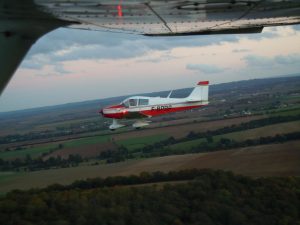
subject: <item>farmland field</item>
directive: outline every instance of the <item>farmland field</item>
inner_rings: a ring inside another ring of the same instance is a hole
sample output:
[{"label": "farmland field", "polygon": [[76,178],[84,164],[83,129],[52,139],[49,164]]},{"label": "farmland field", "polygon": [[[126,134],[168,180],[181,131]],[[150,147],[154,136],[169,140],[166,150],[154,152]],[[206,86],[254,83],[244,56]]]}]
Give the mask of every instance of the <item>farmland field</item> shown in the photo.
[{"label": "farmland field", "polygon": [[265,118],[266,116],[257,115],[259,116],[251,116],[226,119],[212,121],[198,122],[194,123],[182,124],[175,126],[170,126],[147,129],[143,129],[136,131],[132,131],[124,133],[114,134],[113,137],[115,141],[126,140],[132,138],[136,138],[159,135],[164,135],[173,136],[174,138],[178,138],[185,137],[188,133],[192,131],[197,132],[203,132],[209,130],[214,130],[226,126],[230,126],[234,124],[238,124],[248,122],[254,120]]},{"label": "farmland field", "polygon": [[58,148],[58,144],[47,144],[49,145],[41,146],[37,146],[30,148],[20,150],[8,151],[1,151],[0,153],[0,157],[1,159],[5,159],[24,158],[28,155],[29,155],[33,158],[35,158],[42,155],[43,153],[47,153],[54,150]]},{"label": "farmland field", "polygon": [[[217,135],[213,137],[214,141],[218,141],[222,138],[226,138],[231,139],[237,141],[243,141],[249,139],[254,139],[262,137],[273,136],[277,134],[283,134],[295,132],[300,131],[300,121],[291,121],[293,122],[282,123],[271,125],[266,126],[258,128],[241,131],[235,132],[230,133],[221,135]],[[169,146],[172,149],[186,149],[194,147],[196,147],[202,143],[206,142],[206,139],[202,138],[190,141],[179,143]]]},{"label": "farmland field", "polygon": [[[58,143],[40,145],[29,147],[25,149],[21,150],[5,151],[1,151],[0,154],[0,158],[5,159],[23,158],[29,155],[33,158],[40,156],[44,153],[49,153],[53,151],[57,151],[61,150],[61,148],[77,148],[83,146],[90,145],[94,145],[100,143],[108,142],[111,138],[108,136],[94,136],[96,137],[91,137],[62,142],[56,142]],[[59,149],[59,145],[61,145],[61,146]],[[74,154],[76,153],[75,151]]]},{"label": "farmland field", "polygon": [[261,137],[271,136],[275,136],[277,134],[283,134],[295,132],[300,131],[300,121],[291,121],[293,122],[282,123],[271,125],[266,126],[258,128],[246,130],[244,131],[235,132],[227,134],[215,136],[216,140],[223,138],[227,138],[232,139],[238,141],[243,141],[249,139],[253,139]]},{"label": "farmland field", "polygon": [[[59,155],[67,158],[66,154],[79,154],[83,156],[94,156],[99,154],[99,152],[116,148],[109,143],[115,142],[118,145],[124,145],[132,150],[140,147],[144,147],[145,144],[149,144],[166,139],[172,136],[177,138],[186,136],[190,131],[200,132],[217,129],[222,127],[263,118],[263,116],[250,116],[248,117],[243,117],[213,121],[199,122],[191,124],[191,123],[174,126],[161,127],[148,129],[136,130],[127,132],[115,133],[110,132],[109,134],[99,135],[91,137],[85,137],[77,139],[48,143],[29,147],[28,149],[22,150],[4,151],[0,152],[0,156],[1,158],[3,153],[3,159],[22,158],[28,154],[32,157],[37,157],[44,153],[48,153],[51,151],[56,150],[49,156],[55,156]],[[63,147],[61,150],[58,147],[60,143]]]},{"label": "farmland field", "polygon": [[144,147],[144,146],[158,142],[166,139],[170,137],[167,135],[163,135],[163,134],[161,135],[156,135],[144,137],[130,138],[126,140],[123,140],[117,141],[118,146],[119,145],[121,145],[125,147],[129,150],[133,150]]},{"label": "farmland field", "polygon": [[64,142],[64,147],[68,148],[73,147],[78,147],[84,145],[89,145],[94,144],[101,143],[105,142],[110,141],[110,136],[94,136],[96,137],[91,137],[78,139],[70,141],[68,141]]},{"label": "farmland field", "polygon": [[84,166],[71,168],[55,169],[24,173],[20,176],[6,174],[5,181],[0,179],[0,192],[6,192],[13,189],[26,189],[36,187],[44,187],[53,183],[68,184],[78,179],[83,179],[97,177],[102,177],[122,175],[138,174],[144,171],[152,172],[155,171],[166,171],[187,169],[194,168],[206,168],[228,170],[238,174],[242,174],[256,177],[259,176],[292,176],[290,175],[300,176],[300,150],[299,152],[300,141],[294,141],[282,144],[274,144],[251,147],[247,147],[234,150],[228,150],[209,153],[203,153],[180,155],[153,158],[137,160],[131,160],[119,163],[93,166]]},{"label": "farmland field", "polygon": [[296,109],[283,110],[277,111],[273,111],[271,112],[272,116],[289,116],[300,115],[300,108],[294,108]]},{"label": "farmland field", "polygon": [[79,155],[82,157],[86,158],[97,157],[101,152],[111,150],[117,150],[118,146],[115,143],[111,142],[103,142],[101,143],[92,144],[86,145],[76,146],[67,148],[63,148],[53,152],[43,157],[43,159],[47,159],[51,157],[55,157],[59,156],[62,158],[68,158],[70,154],[71,155]]},{"label": "farmland field", "polygon": [[[217,152],[179,155],[143,159],[139,157],[165,155],[164,150],[156,149],[152,144],[172,137],[176,139],[184,138],[191,132],[198,133],[210,131],[255,120],[278,116],[296,116],[300,114],[300,77],[285,77],[267,79],[243,81],[210,86],[210,104],[202,109],[170,114],[155,118],[151,118],[152,123],[147,127],[139,130],[132,129],[132,121],[124,121],[126,127],[114,132],[107,130],[111,120],[99,117],[99,108],[109,104],[123,100],[123,96],[55,106],[4,113],[0,113],[0,159],[2,159],[2,171],[15,171],[13,172],[1,172],[0,177],[0,193],[16,188],[26,189],[33,187],[40,187],[55,183],[67,184],[75,180],[96,177],[137,174],[143,171],[166,171],[190,168],[207,168],[229,170],[234,172],[252,176],[285,176],[300,175],[299,167],[300,163],[299,149],[300,141],[288,141],[282,144],[275,144],[263,145]],[[222,138],[228,138],[239,141],[300,131],[300,121],[292,121],[251,129],[214,136],[212,145]],[[174,154],[178,150],[195,147],[208,139],[199,139],[168,146]],[[37,167],[33,167],[37,162],[23,160],[28,154],[33,158],[42,156],[42,161],[56,156],[69,160],[52,159]],[[69,157],[71,155],[81,155],[83,161],[77,165]],[[130,152],[121,151],[121,146],[125,146]],[[17,158],[22,158],[12,163],[6,161]],[[187,94],[186,90],[179,90],[180,94]],[[119,163],[109,164],[104,163],[118,162],[123,160],[128,160]],[[290,117],[283,121],[290,121],[295,118]],[[147,146],[146,151],[138,150]],[[34,170],[36,172],[16,172]],[[59,160],[69,163],[63,165]],[[79,167],[60,168],[60,167],[77,166]],[[132,157],[140,158],[133,161]],[[152,92],[153,96],[160,96]]]},{"label": "farmland field", "polygon": [[168,146],[170,148],[175,150],[180,149],[189,149],[193,147],[196,147],[201,144],[207,141],[205,140],[207,139],[202,138],[200,139],[199,139],[183,142],[175,144]]}]

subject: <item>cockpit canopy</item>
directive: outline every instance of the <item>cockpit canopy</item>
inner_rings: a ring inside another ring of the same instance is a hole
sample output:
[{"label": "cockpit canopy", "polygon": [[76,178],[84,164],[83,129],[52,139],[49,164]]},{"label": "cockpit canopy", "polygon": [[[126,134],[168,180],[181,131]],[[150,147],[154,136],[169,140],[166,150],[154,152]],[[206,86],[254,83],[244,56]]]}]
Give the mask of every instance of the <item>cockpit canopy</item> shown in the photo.
[{"label": "cockpit canopy", "polygon": [[120,104],[127,108],[141,106],[145,106],[149,105],[149,99],[145,98],[133,97],[126,99]]}]

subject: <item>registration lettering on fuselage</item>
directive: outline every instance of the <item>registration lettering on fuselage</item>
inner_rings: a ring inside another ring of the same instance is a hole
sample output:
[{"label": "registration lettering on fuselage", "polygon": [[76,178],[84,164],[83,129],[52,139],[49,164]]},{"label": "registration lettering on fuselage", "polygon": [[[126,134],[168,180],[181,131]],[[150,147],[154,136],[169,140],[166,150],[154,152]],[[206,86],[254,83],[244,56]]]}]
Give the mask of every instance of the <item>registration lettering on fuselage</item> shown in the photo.
[{"label": "registration lettering on fuselage", "polygon": [[155,106],[151,107],[151,110],[162,110],[171,109],[172,107],[172,105],[164,105],[160,106]]}]

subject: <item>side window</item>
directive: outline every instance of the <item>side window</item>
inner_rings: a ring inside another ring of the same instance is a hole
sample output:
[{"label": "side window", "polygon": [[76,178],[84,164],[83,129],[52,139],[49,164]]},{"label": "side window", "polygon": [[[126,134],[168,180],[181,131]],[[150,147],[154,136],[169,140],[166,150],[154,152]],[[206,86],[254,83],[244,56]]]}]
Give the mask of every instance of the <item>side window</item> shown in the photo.
[{"label": "side window", "polygon": [[131,107],[136,106],[137,106],[137,99],[129,99],[129,104]]},{"label": "side window", "polygon": [[149,105],[149,99],[139,99],[139,105]]}]

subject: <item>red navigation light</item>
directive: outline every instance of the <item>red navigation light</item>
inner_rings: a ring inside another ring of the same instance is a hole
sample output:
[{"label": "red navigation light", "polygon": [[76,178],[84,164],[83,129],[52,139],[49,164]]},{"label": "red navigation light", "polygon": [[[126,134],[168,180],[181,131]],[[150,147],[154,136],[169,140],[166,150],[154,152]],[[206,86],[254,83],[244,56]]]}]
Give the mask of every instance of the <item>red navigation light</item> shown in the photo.
[{"label": "red navigation light", "polygon": [[123,16],[122,10],[122,6],[120,5],[117,6],[118,12],[118,16],[121,17]]}]

